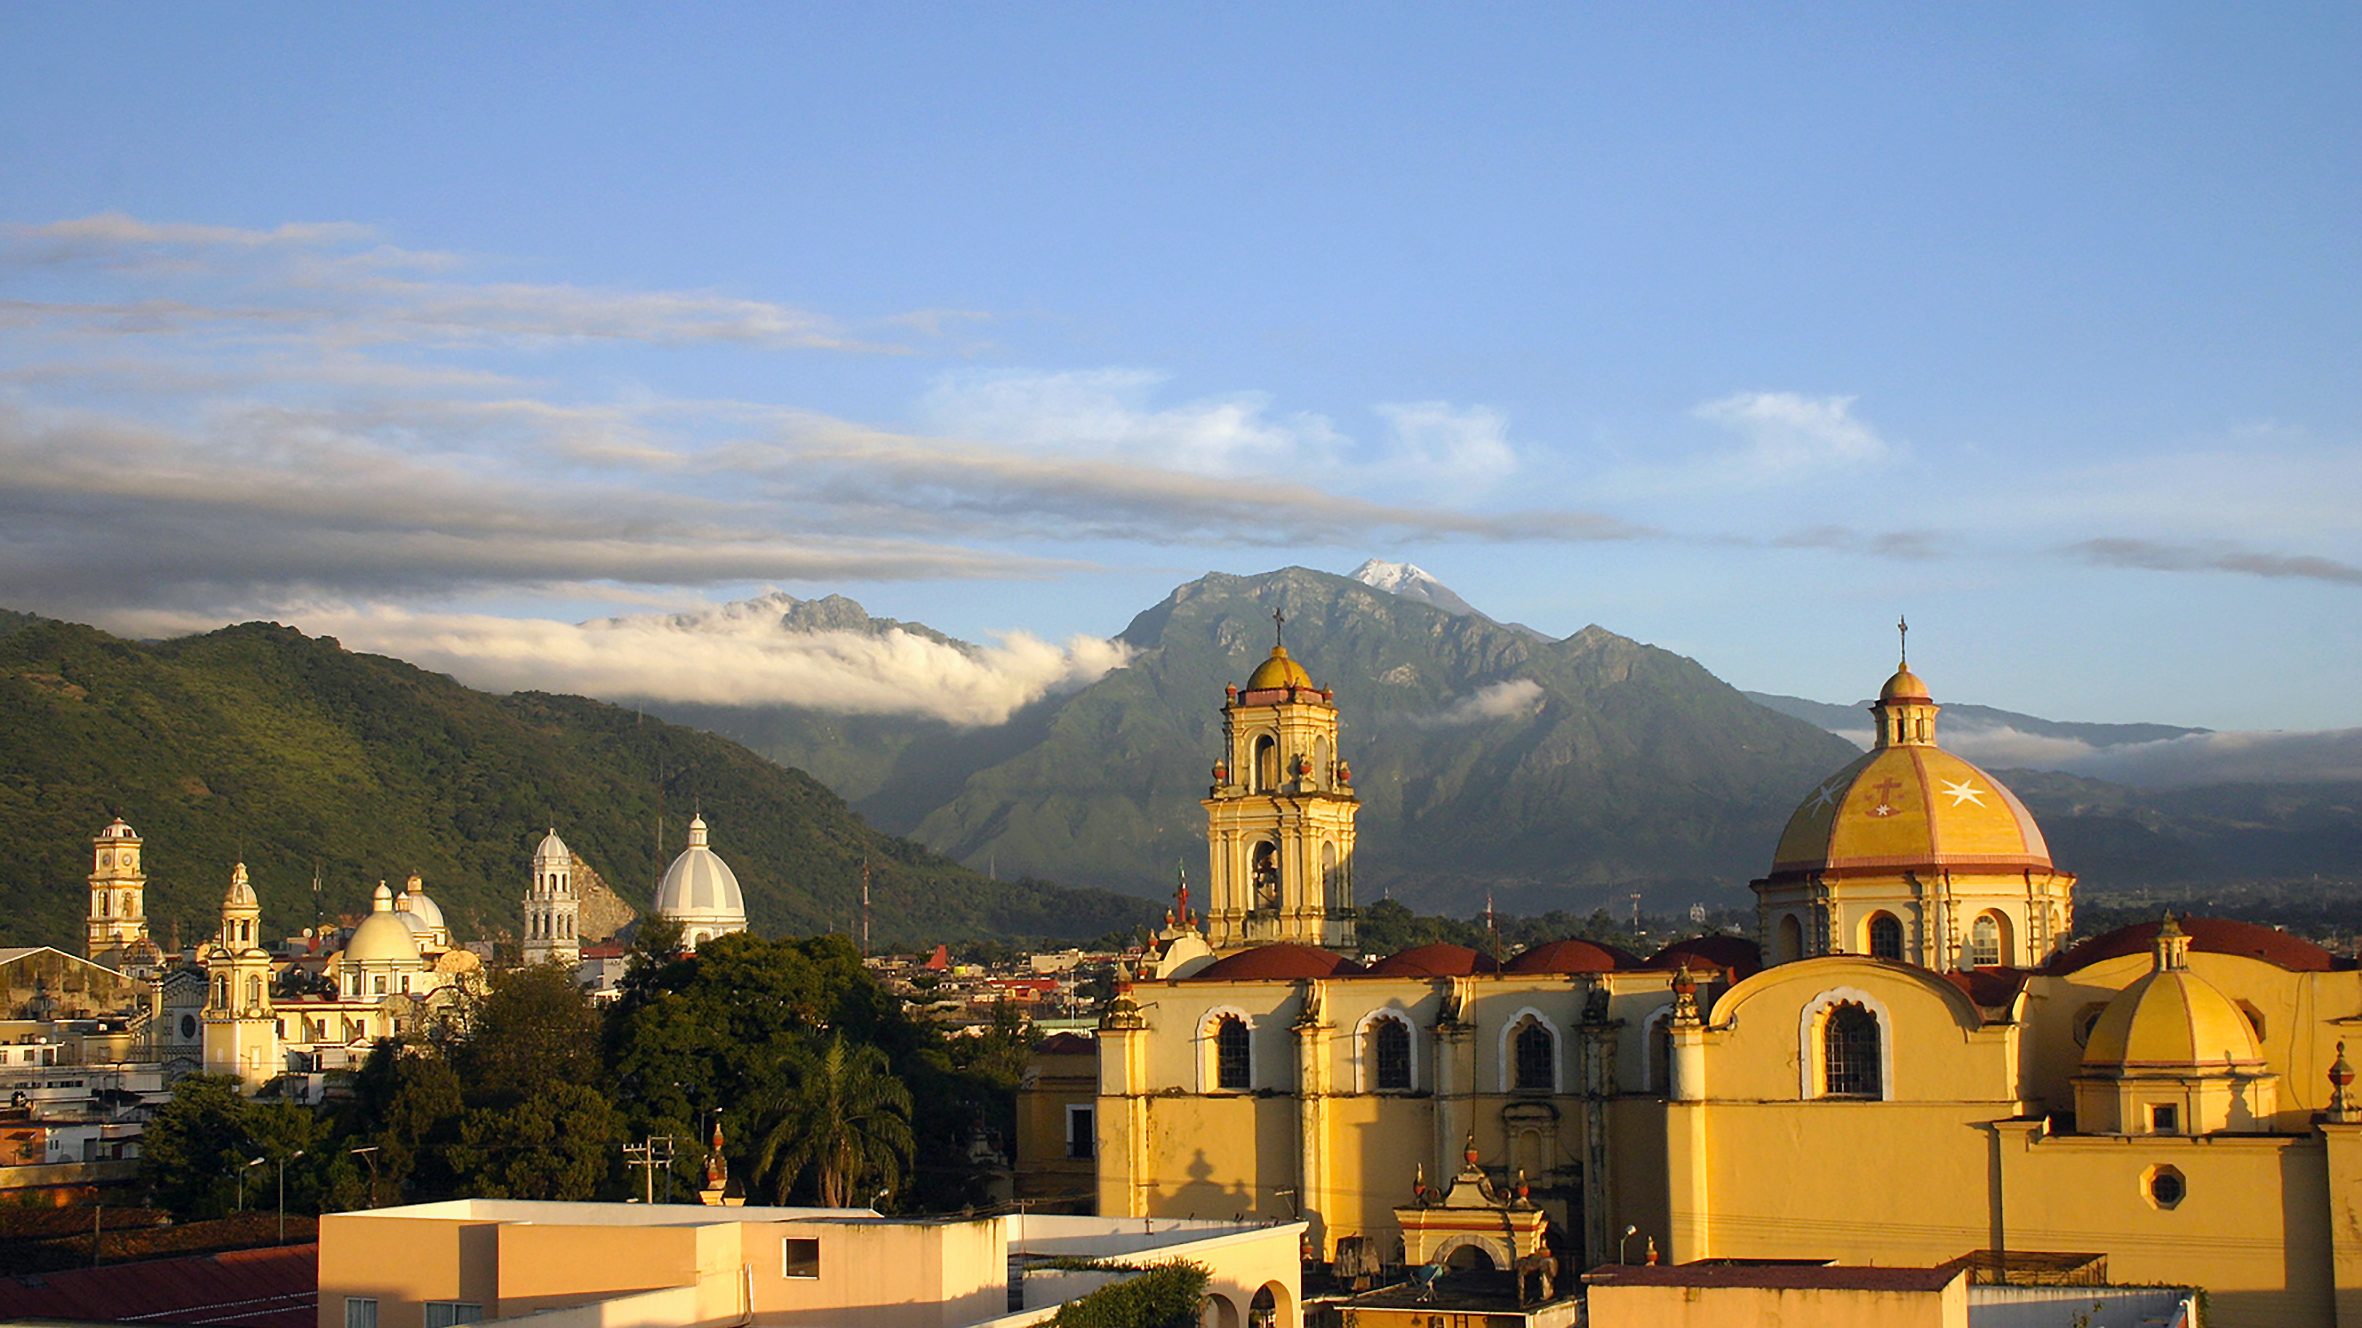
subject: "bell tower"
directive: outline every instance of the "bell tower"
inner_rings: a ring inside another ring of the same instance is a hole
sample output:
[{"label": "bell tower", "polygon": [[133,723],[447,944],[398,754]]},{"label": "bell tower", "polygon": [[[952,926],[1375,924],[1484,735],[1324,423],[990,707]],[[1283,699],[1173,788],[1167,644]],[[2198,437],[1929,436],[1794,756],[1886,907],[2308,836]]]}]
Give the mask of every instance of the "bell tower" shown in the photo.
[{"label": "bell tower", "polygon": [[234,865],[229,887],[222,902],[220,930],[203,955],[208,981],[208,1000],[202,1016],[204,1071],[238,1076],[244,1092],[253,1093],[283,1072],[281,1049],[271,991],[271,958],[260,942],[260,908],[243,862]]},{"label": "bell tower", "polygon": [[573,854],[552,829],[534,852],[532,878],[524,904],[523,961],[529,965],[558,961],[572,966],[580,960],[579,916],[580,900],[572,882]]},{"label": "bell tower", "polygon": [[1338,715],[1332,690],[1318,687],[1283,645],[1284,613],[1274,610],[1275,645],[1242,687],[1229,686],[1223,713],[1224,754],[1213,767],[1213,782],[1202,802],[1208,813],[1209,895],[1206,916],[1208,942],[1219,954],[1278,941],[1349,951],[1356,944],[1351,873],[1358,799],[1351,787],[1350,769],[1338,752]]},{"label": "bell tower", "polygon": [[146,936],[147,926],[144,910],[144,890],[147,880],[141,866],[142,839],[119,817],[94,837],[94,869],[88,878],[89,900],[86,937],[86,957],[93,962],[121,969],[127,948]]}]

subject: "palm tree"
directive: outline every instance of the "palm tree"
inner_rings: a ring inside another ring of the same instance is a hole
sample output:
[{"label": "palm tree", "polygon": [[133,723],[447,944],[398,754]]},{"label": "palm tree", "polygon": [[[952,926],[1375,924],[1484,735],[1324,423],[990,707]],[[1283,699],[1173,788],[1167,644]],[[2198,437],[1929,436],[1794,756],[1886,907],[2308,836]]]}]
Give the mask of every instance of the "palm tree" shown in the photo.
[{"label": "palm tree", "polygon": [[769,1177],[777,1202],[784,1203],[805,1172],[815,1173],[821,1205],[847,1208],[873,1179],[885,1190],[896,1187],[913,1148],[910,1092],[893,1074],[885,1055],[873,1045],[851,1045],[839,1033],[817,1054],[804,1045],[791,1048],[784,1060],[791,1081],[768,1110],[755,1166],[756,1177]]}]

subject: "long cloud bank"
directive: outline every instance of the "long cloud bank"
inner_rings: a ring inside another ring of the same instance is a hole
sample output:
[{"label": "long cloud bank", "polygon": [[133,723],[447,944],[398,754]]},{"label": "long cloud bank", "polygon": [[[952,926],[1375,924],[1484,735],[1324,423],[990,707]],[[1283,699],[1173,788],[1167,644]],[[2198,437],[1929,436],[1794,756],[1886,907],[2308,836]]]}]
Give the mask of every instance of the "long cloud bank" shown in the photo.
[{"label": "long cloud bank", "polygon": [[643,700],[742,706],[793,705],[834,713],[915,715],[967,726],[995,724],[1041,696],[1082,687],[1127,662],[1130,650],[1118,642],[1078,635],[1059,646],[1019,632],[986,646],[946,643],[893,626],[878,631],[798,630],[775,614],[732,608],[706,613],[628,616],[577,623],[480,615],[422,614],[387,608],[306,613],[298,621],[305,630],[335,636],[347,648],[394,655],[489,691],[536,690],[578,693],[619,701]]}]

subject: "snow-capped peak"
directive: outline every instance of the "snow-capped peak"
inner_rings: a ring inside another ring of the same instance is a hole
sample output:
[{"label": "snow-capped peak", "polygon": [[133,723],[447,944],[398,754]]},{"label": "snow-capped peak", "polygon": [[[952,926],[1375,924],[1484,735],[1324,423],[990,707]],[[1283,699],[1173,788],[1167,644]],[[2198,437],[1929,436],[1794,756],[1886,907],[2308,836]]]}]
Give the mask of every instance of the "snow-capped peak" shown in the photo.
[{"label": "snow-capped peak", "polygon": [[1350,574],[1351,579],[1400,597],[1433,606],[1455,615],[1482,615],[1456,593],[1421,568],[1406,562],[1392,562],[1374,558],[1367,561]]}]

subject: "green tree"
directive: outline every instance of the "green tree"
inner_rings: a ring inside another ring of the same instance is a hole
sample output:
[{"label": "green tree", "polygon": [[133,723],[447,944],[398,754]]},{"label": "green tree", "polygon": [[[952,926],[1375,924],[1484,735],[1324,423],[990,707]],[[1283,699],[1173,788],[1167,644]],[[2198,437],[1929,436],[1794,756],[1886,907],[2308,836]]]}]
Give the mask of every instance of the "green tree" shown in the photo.
[{"label": "green tree", "polygon": [[607,1100],[591,1087],[574,1083],[546,1083],[508,1106],[472,1111],[462,1125],[460,1140],[450,1151],[463,1191],[472,1197],[550,1200],[586,1200],[595,1197],[610,1175],[622,1135],[619,1117]]},{"label": "green tree", "polygon": [[786,1067],[792,1080],[771,1106],[757,1155],[755,1177],[769,1182],[782,1204],[808,1172],[823,1207],[844,1207],[869,1196],[872,1182],[889,1191],[897,1187],[913,1149],[910,1090],[895,1077],[885,1055],[875,1046],[851,1044],[839,1033],[818,1052],[800,1046],[789,1052]]},{"label": "green tree", "polygon": [[477,1010],[467,1036],[454,1049],[454,1060],[472,1103],[507,1103],[530,1097],[555,1084],[594,1084],[602,1078],[600,1016],[590,998],[579,988],[571,967],[551,962],[499,973]]},{"label": "green tree", "polygon": [[[184,1219],[216,1217],[235,1208],[242,1188],[249,1208],[275,1205],[280,1159],[289,1161],[286,1177],[290,1210],[305,1211],[316,1209],[325,1163],[325,1136],[310,1110],[288,1103],[257,1103],[241,1096],[235,1076],[198,1074],[181,1079],[171,1100],[156,1110],[142,1138],[141,1171],[156,1202]],[[248,1166],[256,1158],[266,1159],[262,1167]]]},{"label": "green tree", "polygon": [[395,1201],[426,1201],[459,1196],[459,1180],[451,1160],[451,1150],[460,1140],[465,1109],[461,1077],[441,1055],[406,1051],[388,1040],[378,1043],[354,1080],[355,1108],[349,1129],[351,1141],[376,1146],[374,1172],[364,1165],[363,1178],[368,1207]]}]

